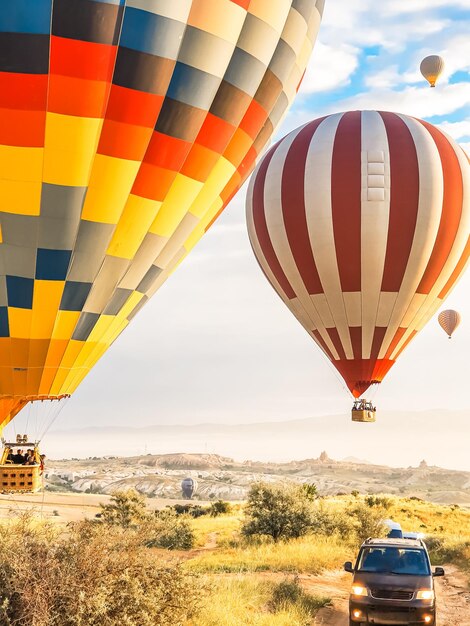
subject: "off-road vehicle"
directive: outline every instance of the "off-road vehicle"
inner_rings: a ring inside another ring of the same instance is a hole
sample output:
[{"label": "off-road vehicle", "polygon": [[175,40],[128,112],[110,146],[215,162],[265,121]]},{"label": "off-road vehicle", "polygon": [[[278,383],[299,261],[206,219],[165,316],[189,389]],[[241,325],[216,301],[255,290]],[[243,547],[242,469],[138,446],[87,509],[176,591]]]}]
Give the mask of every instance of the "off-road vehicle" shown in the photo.
[{"label": "off-road vehicle", "polygon": [[377,624],[384,625],[436,625],[436,602],[433,576],[444,576],[444,570],[439,566],[432,572],[429,556],[424,542],[420,539],[404,539],[388,538],[386,539],[368,539],[362,544],[354,568],[351,562],[345,563],[344,569],[353,574],[353,579],[349,607],[349,620],[350,626]]}]

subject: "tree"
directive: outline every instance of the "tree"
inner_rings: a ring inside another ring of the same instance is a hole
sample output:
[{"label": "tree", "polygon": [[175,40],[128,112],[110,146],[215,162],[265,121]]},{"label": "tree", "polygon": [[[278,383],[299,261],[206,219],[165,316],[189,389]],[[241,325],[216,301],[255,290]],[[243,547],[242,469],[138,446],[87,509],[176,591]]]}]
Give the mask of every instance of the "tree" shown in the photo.
[{"label": "tree", "polygon": [[248,500],[245,510],[246,519],[242,527],[242,532],[245,536],[260,535],[270,536],[275,543],[281,539],[296,538],[305,535],[312,527],[314,517],[313,502],[308,492],[304,490],[303,486],[282,483],[272,484],[259,482],[252,485],[248,495]]},{"label": "tree", "polygon": [[108,525],[112,525],[119,526],[123,528],[127,528],[138,525],[145,517],[147,513],[144,497],[133,489],[125,491],[117,491],[112,495],[110,503],[104,505],[100,503],[101,511],[101,520]]}]

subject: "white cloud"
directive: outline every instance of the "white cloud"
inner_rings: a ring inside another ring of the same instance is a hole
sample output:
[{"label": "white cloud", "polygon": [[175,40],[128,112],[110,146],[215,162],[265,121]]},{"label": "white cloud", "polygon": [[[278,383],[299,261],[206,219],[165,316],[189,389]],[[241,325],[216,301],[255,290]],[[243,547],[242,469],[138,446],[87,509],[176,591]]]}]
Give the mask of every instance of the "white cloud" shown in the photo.
[{"label": "white cloud", "polygon": [[359,109],[374,109],[394,111],[420,117],[428,117],[448,115],[464,107],[470,106],[470,83],[457,83],[459,84],[448,85],[444,88],[431,90],[426,87],[408,87],[401,91],[396,91],[385,89],[364,93],[360,93],[349,98],[330,104],[318,113],[323,114],[332,112]]},{"label": "white cloud", "polygon": [[411,13],[416,13],[421,11],[441,8],[450,9],[451,7],[469,9],[470,5],[468,0],[387,0],[382,2],[381,7],[387,15],[393,15]]},{"label": "white cloud", "polygon": [[351,76],[355,71],[360,63],[358,59],[360,51],[358,48],[345,44],[333,46],[325,44],[319,41],[315,47],[298,94],[303,94],[327,91],[348,84]]},{"label": "white cloud", "polygon": [[403,75],[400,73],[398,65],[391,65],[381,69],[374,73],[367,74],[365,81],[366,86],[373,89],[382,89],[392,87],[403,82]]},{"label": "white cloud", "polygon": [[[350,1],[352,0],[335,0],[326,4],[320,36],[322,42],[332,45],[336,44],[340,41],[349,45],[366,46],[379,46],[384,49],[397,51],[405,49],[412,43],[441,32],[452,23],[449,19],[436,16],[429,12],[424,15],[417,10],[412,10],[404,18],[403,11],[396,10],[396,0],[381,1],[380,6],[380,15],[378,15],[376,0]],[[406,3],[414,8],[415,0],[406,0]],[[384,19],[385,10],[388,18]]]},{"label": "white cloud", "polygon": [[447,133],[455,139],[458,140],[462,138],[470,137],[470,119],[457,122],[444,122],[438,125],[443,131]]}]

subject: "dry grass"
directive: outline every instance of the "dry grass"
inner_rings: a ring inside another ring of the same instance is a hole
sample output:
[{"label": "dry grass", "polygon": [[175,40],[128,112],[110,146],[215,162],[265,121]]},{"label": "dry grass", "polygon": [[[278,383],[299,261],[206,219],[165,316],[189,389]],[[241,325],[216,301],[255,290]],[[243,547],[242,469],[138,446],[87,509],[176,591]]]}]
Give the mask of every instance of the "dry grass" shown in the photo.
[{"label": "dry grass", "polygon": [[216,541],[219,546],[233,539],[235,534],[239,531],[243,515],[239,514],[237,515],[226,515],[215,517],[211,517],[207,515],[194,519],[191,523],[195,536],[195,545],[200,547],[206,545],[211,538],[210,536],[216,533]]},{"label": "dry grass", "polygon": [[210,582],[213,592],[211,596],[207,598],[200,614],[197,618],[189,622],[187,626],[253,626],[307,626],[311,624],[315,611],[329,601],[325,599],[308,596],[308,603],[297,602],[287,603],[278,609],[271,607],[274,592],[276,587],[275,583],[260,579],[254,576],[240,576],[233,577],[211,577]]},{"label": "dry grass", "polygon": [[248,544],[241,542],[233,547],[224,547],[198,556],[187,562],[186,566],[193,571],[204,572],[230,572],[235,573],[269,571],[293,573],[311,573],[315,574],[327,569],[337,569],[350,555],[350,550],[344,542],[335,537],[313,536],[308,536],[284,543],[280,542],[276,544],[267,542]]}]

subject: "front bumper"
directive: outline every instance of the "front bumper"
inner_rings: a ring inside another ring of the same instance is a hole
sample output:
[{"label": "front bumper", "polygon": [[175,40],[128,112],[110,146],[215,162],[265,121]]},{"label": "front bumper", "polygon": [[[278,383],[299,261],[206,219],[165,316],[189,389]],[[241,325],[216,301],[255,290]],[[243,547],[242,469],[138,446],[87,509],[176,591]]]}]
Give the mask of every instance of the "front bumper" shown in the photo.
[{"label": "front bumper", "polygon": [[[350,618],[352,622],[369,624],[401,626],[422,626],[420,625],[434,626],[435,622],[435,607],[434,602],[424,606],[422,601],[398,602],[380,602],[371,598],[364,598],[364,600],[359,600],[355,599],[350,601]],[[355,615],[359,610],[359,615]]]}]

